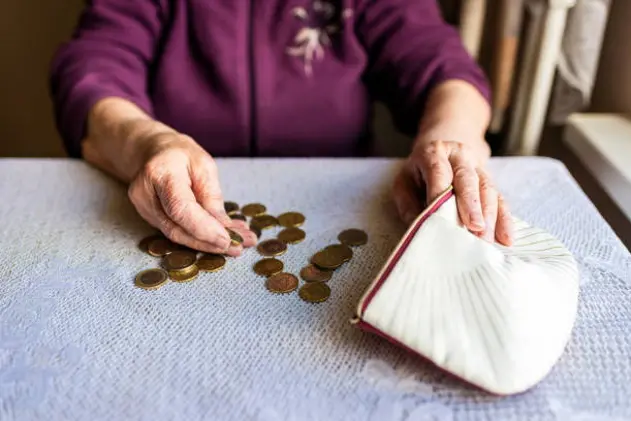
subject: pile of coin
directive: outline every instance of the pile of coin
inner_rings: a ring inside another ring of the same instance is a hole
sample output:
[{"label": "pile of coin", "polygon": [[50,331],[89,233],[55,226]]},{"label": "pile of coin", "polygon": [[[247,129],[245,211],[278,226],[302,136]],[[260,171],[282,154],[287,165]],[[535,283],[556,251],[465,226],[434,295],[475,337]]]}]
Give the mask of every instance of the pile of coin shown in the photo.
[{"label": "pile of coin", "polygon": [[[301,269],[300,276],[305,283],[299,288],[300,281],[296,275],[284,271],[284,263],[278,258],[287,252],[288,246],[298,244],[306,238],[306,232],[300,228],[305,222],[305,216],[298,212],[288,212],[275,216],[268,214],[265,205],[258,203],[253,203],[240,207],[236,202],[226,201],[225,210],[231,218],[249,222],[249,227],[260,239],[265,231],[274,228],[282,228],[275,238],[262,240],[255,249],[263,258],[254,264],[253,269],[255,273],[266,278],[265,286],[271,293],[286,294],[298,290],[298,296],[305,301],[315,303],[326,301],[332,292],[327,283],[332,277],[334,271],[353,258],[352,248],[366,244],[368,238],[366,233],[358,229],[349,229],[341,232],[338,236],[339,244],[332,244],[319,251],[311,257],[310,264]],[[217,272],[225,267],[226,259],[223,255],[202,253],[174,243],[162,235],[154,235],[141,240],[139,247],[143,252],[162,259],[161,268],[147,269],[137,274],[135,282],[138,287],[149,290],[158,289],[170,280],[181,283],[193,281],[202,272]],[[241,244],[244,240],[237,232],[227,229],[233,244]]]},{"label": "pile of coin", "polygon": [[[135,281],[136,285],[141,288],[151,290],[157,289],[167,283],[169,279],[182,283],[193,281],[202,272],[217,272],[226,265],[226,258],[222,255],[202,253],[174,243],[162,235],[154,235],[143,239],[140,243],[141,250],[155,257],[161,257],[161,268],[148,269],[137,274]],[[236,233],[230,232],[231,239],[235,242],[242,238]]]},{"label": "pile of coin", "polygon": [[283,272],[284,264],[278,257],[286,253],[288,249],[288,245],[294,245],[301,242],[306,238],[306,234],[300,227],[305,221],[305,216],[297,212],[287,212],[275,217],[265,214],[254,215],[249,227],[255,232],[264,230],[279,226],[284,228],[278,233],[277,238],[265,240],[258,244],[257,250],[264,258],[255,263],[253,268],[256,273],[261,276],[266,277],[265,286],[269,292],[279,294],[285,294],[293,292],[298,288],[299,282],[296,276],[287,272]]},{"label": "pile of coin", "polygon": [[[157,289],[164,285],[170,280],[177,282],[189,282],[197,278],[200,272],[216,272],[222,269],[226,263],[226,259],[223,255],[202,253],[172,242],[160,233],[144,238],[139,245],[141,251],[162,259],[161,268],[148,269],[137,274],[135,282],[138,287],[150,290]],[[250,217],[250,229],[260,238],[263,231],[280,225],[286,228],[279,233],[279,239],[266,240],[257,245],[257,250],[264,256],[279,256],[287,251],[287,244],[295,244],[301,242],[305,237],[305,233],[297,227],[304,222],[305,218],[302,214],[295,212],[287,212],[276,217],[268,214],[265,206],[259,203],[248,204],[240,208],[236,202],[227,201],[224,205],[227,213],[233,219],[237,219],[247,222]],[[241,244],[244,240],[240,235],[232,230],[226,229],[233,244]]]},{"label": "pile of coin", "polygon": [[322,302],[327,300],[331,294],[331,290],[327,283],[332,277],[333,273],[345,263],[351,260],[353,256],[353,252],[351,248],[366,244],[368,240],[368,236],[364,231],[355,228],[342,231],[338,236],[339,244],[332,244],[315,253],[311,258],[309,264],[301,269],[300,276],[306,283],[299,290],[299,295],[303,300],[311,302]]}]

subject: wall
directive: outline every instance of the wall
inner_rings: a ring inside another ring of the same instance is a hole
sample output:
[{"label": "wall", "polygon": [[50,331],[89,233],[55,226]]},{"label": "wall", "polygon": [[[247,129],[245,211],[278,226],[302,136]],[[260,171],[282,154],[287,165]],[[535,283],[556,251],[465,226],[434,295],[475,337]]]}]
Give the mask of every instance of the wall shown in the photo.
[{"label": "wall", "polygon": [[611,112],[631,114],[631,41],[631,0],[613,0],[609,16],[609,22],[605,34],[599,67],[595,83],[591,107],[590,111],[599,112]]},{"label": "wall", "polygon": [[48,67],[51,56],[59,43],[68,37],[84,2],[80,0],[51,1],[47,0],[8,0],[0,2],[0,62],[0,156],[63,156],[64,153],[51,116],[51,105],[48,96]]}]

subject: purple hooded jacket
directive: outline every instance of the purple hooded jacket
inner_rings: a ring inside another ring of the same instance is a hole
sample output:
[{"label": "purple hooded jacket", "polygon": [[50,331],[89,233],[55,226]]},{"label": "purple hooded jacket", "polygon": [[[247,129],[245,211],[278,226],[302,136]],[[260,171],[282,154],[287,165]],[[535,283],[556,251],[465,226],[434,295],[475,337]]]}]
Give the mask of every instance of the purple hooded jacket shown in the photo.
[{"label": "purple hooded jacket", "polygon": [[365,154],[369,147],[372,100],[379,100],[389,105],[401,130],[412,133],[416,130],[429,89],[446,79],[461,79],[475,85],[489,101],[488,83],[482,71],[464,49],[456,29],[444,23],[435,0],[91,0],[84,10],[73,38],[60,47],[52,62],[51,88],[57,125],[70,156],[81,157],[80,143],[85,134],[85,122],[89,110],[100,98],[115,96],[130,100],[156,119],[192,137],[214,156],[355,156]]}]

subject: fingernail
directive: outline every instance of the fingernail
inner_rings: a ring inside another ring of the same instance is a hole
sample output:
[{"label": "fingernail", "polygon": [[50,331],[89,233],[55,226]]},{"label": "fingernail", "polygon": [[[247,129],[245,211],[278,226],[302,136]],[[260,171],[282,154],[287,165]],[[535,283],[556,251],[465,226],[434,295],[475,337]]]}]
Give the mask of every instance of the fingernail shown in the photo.
[{"label": "fingernail", "polygon": [[231,241],[229,237],[227,236],[223,236],[223,235],[218,239],[217,244],[220,248],[224,250],[228,250],[229,249],[231,245]]},{"label": "fingernail", "polygon": [[473,212],[469,215],[472,226],[476,229],[481,230],[485,229],[485,224],[483,219],[480,213],[476,212]]},{"label": "fingernail", "polygon": [[485,239],[490,242],[493,243],[495,239],[495,227],[492,222],[491,219],[487,219],[486,223],[485,224],[488,228],[485,233]]},{"label": "fingernail", "polygon": [[240,246],[233,246],[229,247],[228,251],[230,255],[236,256],[240,256],[243,250],[243,247],[239,245]]}]

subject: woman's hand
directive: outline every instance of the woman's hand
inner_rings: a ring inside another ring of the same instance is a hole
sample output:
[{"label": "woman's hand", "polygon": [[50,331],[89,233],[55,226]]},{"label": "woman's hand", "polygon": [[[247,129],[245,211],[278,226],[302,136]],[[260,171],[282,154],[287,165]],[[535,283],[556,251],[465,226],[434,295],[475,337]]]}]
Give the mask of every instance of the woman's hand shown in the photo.
[{"label": "woman's hand", "polygon": [[130,184],[128,192],[131,201],[141,216],[153,226],[161,230],[170,240],[197,250],[212,253],[219,253],[236,256],[242,252],[242,246],[233,246],[225,228],[232,229],[244,238],[244,246],[249,247],[256,243],[256,236],[248,228],[245,222],[233,220],[226,214],[218,177],[218,170],[212,157],[191,138],[174,132],[155,133],[141,142],[145,146],[142,154],[144,163]]},{"label": "woman's hand", "polygon": [[408,224],[424,209],[425,203],[429,203],[453,184],[460,218],[462,222],[470,231],[491,242],[495,240],[507,246],[512,244],[512,223],[509,210],[501,195],[494,187],[488,174],[485,169],[486,160],[490,154],[486,142],[464,143],[452,141],[418,141],[397,177],[394,186],[394,195],[398,211],[402,219]]}]

